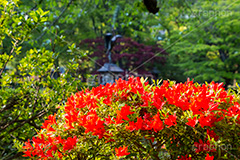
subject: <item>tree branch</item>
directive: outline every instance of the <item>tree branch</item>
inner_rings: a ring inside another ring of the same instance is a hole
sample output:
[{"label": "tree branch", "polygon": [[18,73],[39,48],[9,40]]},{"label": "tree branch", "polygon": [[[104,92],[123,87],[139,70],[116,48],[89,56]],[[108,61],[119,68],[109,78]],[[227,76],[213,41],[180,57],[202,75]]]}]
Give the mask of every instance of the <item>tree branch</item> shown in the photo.
[{"label": "tree branch", "polygon": [[[14,128],[9,131],[8,130],[9,134],[14,131],[18,129],[20,127],[26,124],[27,123],[28,123],[37,118],[39,118],[43,116],[43,115],[47,113],[45,110],[41,110],[39,113],[32,117],[26,120],[19,124]],[[0,136],[0,139],[4,138],[4,136]]]},{"label": "tree branch", "polygon": [[23,153],[21,152],[19,152],[14,155],[6,158],[5,156],[5,160],[12,160],[19,157],[23,155]]},{"label": "tree branch", "polygon": [[13,46],[11,52],[10,50],[9,56],[3,67],[0,71],[0,76],[1,76],[3,72],[6,67],[7,64],[10,60],[10,58],[13,53],[15,49],[18,44],[18,41],[16,40]]},{"label": "tree branch", "polygon": [[[58,17],[54,20],[50,26],[47,27],[49,28],[54,25],[56,24],[54,23],[57,23],[60,18],[71,4],[73,1],[74,0],[70,0],[66,7],[64,8]],[[46,31],[44,31],[36,40],[38,41],[39,40],[46,34]]]},{"label": "tree branch", "polygon": [[5,124],[3,124],[5,125],[0,127],[0,129],[1,127],[0,132],[9,127],[9,126],[17,121],[21,114],[19,114],[15,119]]},{"label": "tree branch", "polygon": [[39,4],[37,4],[29,10],[26,12],[26,14],[30,12],[31,11],[32,11],[37,8],[37,6],[41,4],[43,1],[44,0],[41,0],[37,3]]},{"label": "tree branch", "polygon": [[30,125],[39,130],[42,128],[38,126],[37,126],[34,120],[32,122],[28,122]]}]

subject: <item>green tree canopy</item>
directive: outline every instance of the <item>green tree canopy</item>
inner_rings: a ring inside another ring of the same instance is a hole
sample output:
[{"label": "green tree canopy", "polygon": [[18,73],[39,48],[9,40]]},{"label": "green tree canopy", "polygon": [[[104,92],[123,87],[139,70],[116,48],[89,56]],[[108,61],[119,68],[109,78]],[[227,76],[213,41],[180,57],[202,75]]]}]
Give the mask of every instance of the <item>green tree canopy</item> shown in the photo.
[{"label": "green tree canopy", "polygon": [[239,25],[238,19],[239,15],[238,9],[240,4],[237,0],[236,2],[219,0],[217,1],[198,1],[192,5],[190,9],[183,12],[178,12],[178,16],[175,21],[171,21],[173,29],[167,25],[166,29],[167,37],[163,43],[165,48],[169,48],[168,52],[170,52],[171,58],[176,65],[183,70],[185,76],[194,78],[197,81],[202,82],[215,80],[213,81],[225,82],[226,86],[235,83],[232,81],[239,81],[239,52],[239,29],[237,29]]}]

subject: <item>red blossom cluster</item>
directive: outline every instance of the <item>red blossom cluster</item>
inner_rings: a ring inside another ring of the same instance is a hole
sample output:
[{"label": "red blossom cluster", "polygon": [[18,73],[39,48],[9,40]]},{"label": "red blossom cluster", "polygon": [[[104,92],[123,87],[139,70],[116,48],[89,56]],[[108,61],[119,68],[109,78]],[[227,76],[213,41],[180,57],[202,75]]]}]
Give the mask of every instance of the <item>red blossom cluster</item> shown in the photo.
[{"label": "red blossom cluster", "polygon": [[[34,148],[28,139],[28,142],[25,142],[25,146],[23,146],[23,149],[25,149],[24,154],[26,154],[22,156],[27,157],[32,157],[36,156],[40,158],[38,159],[49,159],[54,158],[54,155],[60,158],[62,158],[64,153],[69,151],[73,149],[76,145],[77,141],[77,137],[75,135],[72,139],[72,137],[68,137],[67,139],[62,139],[61,136],[57,136],[53,137],[50,136],[46,137],[42,134],[38,134],[38,137],[33,137],[32,142],[34,144]],[[62,149],[62,151],[59,150],[59,145],[61,145]]]},{"label": "red blossom cluster", "polygon": [[[202,129],[200,135],[196,133],[196,137],[191,144],[196,146],[195,155],[204,154],[207,159],[213,159],[216,150],[207,148],[212,140],[216,141],[221,137],[213,130],[219,122],[224,121],[230,125],[234,123],[239,126],[240,120],[239,114],[240,112],[239,102],[234,101],[234,96],[226,92],[222,83],[219,84],[214,82],[207,84],[199,85],[188,80],[187,82],[174,84],[168,81],[163,81],[162,85],[158,86],[150,85],[139,78],[130,77],[128,81],[120,79],[114,83],[99,86],[90,90],[86,89],[71,96],[67,101],[64,107],[58,115],[50,115],[47,120],[43,123],[42,128],[38,135],[31,140],[25,141],[24,151],[25,157],[37,157],[40,159],[47,159],[55,157],[61,158],[63,156],[78,157],[78,152],[80,153],[83,147],[93,143],[92,148],[96,145],[92,138],[95,137],[95,141],[103,142],[102,146],[109,144],[110,148],[114,147],[116,156],[131,156],[131,153],[135,152],[144,144],[133,140],[138,136],[144,138],[149,142],[156,152],[160,152],[164,144],[160,137],[165,138],[166,144],[171,141],[171,144],[177,140],[180,143],[178,135],[176,131],[184,127],[189,127],[189,130],[194,131],[197,129]],[[190,155],[181,153],[176,156],[177,159],[195,159],[193,153]],[[170,144],[163,148],[167,150],[172,150]],[[173,138],[169,132],[173,131]],[[201,139],[202,133],[206,137]],[[110,155],[114,151],[109,150]],[[145,151],[149,155],[152,153]],[[100,154],[95,153],[95,156]],[[235,117],[234,121],[231,120]],[[103,151],[97,150],[102,153]]]}]

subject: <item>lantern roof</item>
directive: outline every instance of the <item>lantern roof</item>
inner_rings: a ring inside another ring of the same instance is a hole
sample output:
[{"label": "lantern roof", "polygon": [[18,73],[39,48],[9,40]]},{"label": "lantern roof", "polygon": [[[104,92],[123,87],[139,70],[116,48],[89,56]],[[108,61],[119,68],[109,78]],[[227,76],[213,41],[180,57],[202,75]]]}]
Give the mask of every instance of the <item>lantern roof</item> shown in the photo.
[{"label": "lantern roof", "polygon": [[105,72],[120,73],[125,71],[119,67],[115,64],[111,63],[105,63],[101,68],[96,71],[103,73]]}]

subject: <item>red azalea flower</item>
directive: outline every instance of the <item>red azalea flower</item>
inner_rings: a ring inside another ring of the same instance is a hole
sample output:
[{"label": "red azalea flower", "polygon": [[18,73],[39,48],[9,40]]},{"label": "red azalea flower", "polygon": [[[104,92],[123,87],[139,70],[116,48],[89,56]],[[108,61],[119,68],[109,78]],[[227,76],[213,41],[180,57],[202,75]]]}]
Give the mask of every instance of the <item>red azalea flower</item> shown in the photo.
[{"label": "red azalea flower", "polygon": [[77,138],[75,135],[73,138],[69,137],[68,137],[66,141],[65,139],[65,142],[63,144],[63,149],[64,151],[69,150],[69,151],[75,147],[77,142]]},{"label": "red azalea flower", "polygon": [[205,160],[214,160],[214,156],[209,156],[209,154],[207,154],[207,157],[206,155]]},{"label": "red azalea flower", "polygon": [[114,123],[111,118],[109,114],[107,118],[105,118],[105,123],[106,125],[113,124],[114,124]]},{"label": "red azalea flower", "polygon": [[33,148],[33,146],[31,144],[29,138],[27,142],[25,142],[25,146],[24,144],[23,149],[27,151],[23,151],[24,154],[23,157],[32,157],[32,153],[31,155]]},{"label": "red azalea flower", "polygon": [[124,147],[115,148],[116,156],[120,157],[123,156],[128,155],[131,153],[127,151],[128,147],[129,146],[122,146]]},{"label": "red azalea flower", "polygon": [[136,128],[134,121],[130,121],[128,126],[126,126],[126,129],[131,131],[131,132],[135,130]]},{"label": "red azalea flower", "polygon": [[174,126],[178,123],[176,121],[177,117],[175,113],[174,115],[169,115],[168,118],[166,118],[164,122],[167,126],[168,124],[168,128],[172,126]]},{"label": "red azalea flower", "polygon": [[[219,135],[218,137],[215,132],[213,131],[215,130],[211,130],[207,129],[207,136],[208,134],[210,138],[214,138],[215,142],[216,141],[219,139]],[[207,137],[206,138],[207,140]]]},{"label": "red azalea flower", "polygon": [[186,124],[194,128],[195,128],[196,123],[197,125],[198,119],[197,121],[195,116],[193,119],[189,118],[188,117],[188,122]]},{"label": "red azalea flower", "polygon": [[137,118],[137,122],[135,124],[136,130],[142,129],[143,125],[143,120],[140,116],[140,118]]},{"label": "red azalea flower", "polygon": [[53,124],[57,125],[56,120],[55,116],[56,118],[56,114],[52,115],[49,115],[48,120],[45,120],[44,124],[43,122],[41,128],[45,129],[51,132],[51,131],[53,132],[56,130],[52,128],[52,125],[55,125]]},{"label": "red azalea flower", "polygon": [[214,122],[212,118],[213,118],[213,117],[209,115],[207,116],[201,116],[199,119],[199,123],[203,129],[204,126],[207,126],[212,127]]},{"label": "red azalea flower", "polygon": [[157,132],[163,129],[163,123],[160,119],[159,115],[159,111],[154,117],[153,115],[153,120],[151,122],[151,126],[154,131]]},{"label": "red azalea flower", "polygon": [[234,106],[230,107],[227,112],[227,116],[232,117],[240,114],[240,106],[238,102],[235,102]]},{"label": "red azalea flower", "polygon": [[117,124],[124,123],[124,121],[122,120],[124,120],[128,121],[129,119],[127,116],[134,113],[135,112],[131,112],[130,110],[130,106],[125,105],[125,106],[122,107],[121,110],[117,110],[116,112],[117,112],[116,122]]},{"label": "red azalea flower", "polygon": [[93,110],[91,111],[85,116],[83,116],[83,126],[86,128],[85,133],[92,132],[93,132],[93,135],[98,135],[100,139],[102,138],[105,131],[104,126],[104,121],[101,120],[98,116],[96,112],[96,111]]}]

